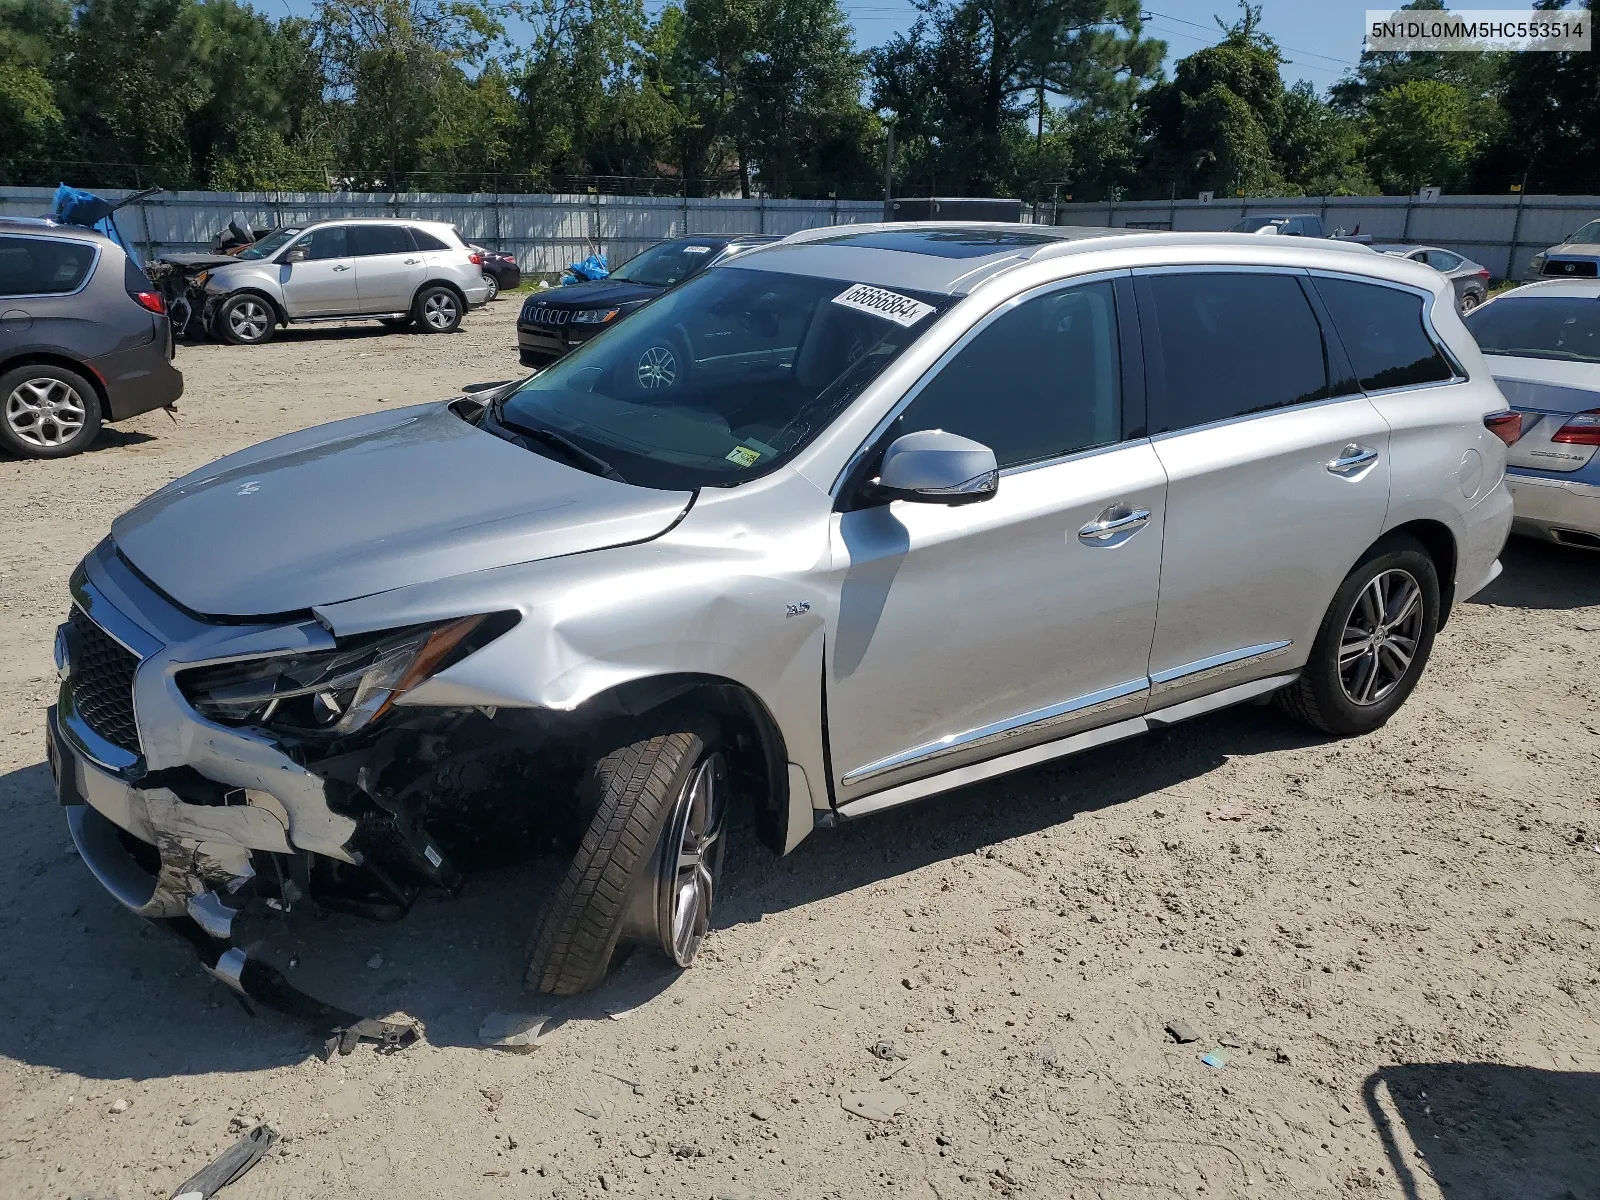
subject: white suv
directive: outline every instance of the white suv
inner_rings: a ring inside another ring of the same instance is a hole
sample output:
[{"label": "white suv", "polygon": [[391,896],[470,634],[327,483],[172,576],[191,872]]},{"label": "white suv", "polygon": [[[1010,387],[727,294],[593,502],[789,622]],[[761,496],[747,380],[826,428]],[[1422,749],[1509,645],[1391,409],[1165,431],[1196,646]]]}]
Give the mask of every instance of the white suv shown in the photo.
[{"label": "white suv", "polygon": [[449,333],[457,328],[466,309],[484,304],[490,299],[481,255],[468,248],[452,225],[437,222],[387,219],[330,220],[280,229],[239,254],[236,261],[210,270],[198,278],[204,289],[202,321],[216,336],[237,344],[260,344],[270,339],[277,326],[292,323],[371,317],[396,328],[413,324],[424,333]]}]

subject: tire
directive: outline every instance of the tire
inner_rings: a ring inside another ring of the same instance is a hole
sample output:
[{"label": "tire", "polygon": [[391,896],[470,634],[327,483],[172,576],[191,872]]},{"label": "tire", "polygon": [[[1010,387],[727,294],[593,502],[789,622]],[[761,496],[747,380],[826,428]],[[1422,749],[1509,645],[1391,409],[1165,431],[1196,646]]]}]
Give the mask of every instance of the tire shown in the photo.
[{"label": "tire", "polygon": [[1463,293],[1459,303],[1459,310],[1462,316],[1472,311],[1483,302],[1483,297],[1474,292]]},{"label": "tire", "polygon": [[[621,941],[653,942],[682,968],[691,964],[709,923],[721,861],[727,806],[726,770],[714,736],[680,715],[601,755],[586,771],[579,791],[580,811],[593,814],[569,869],[541,916],[526,972],[528,988],[555,995],[575,995],[599,985]],[[697,835],[694,829],[698,795],[707,796]],[[686,899],[697,909],[692,917],[674,907]]]},{"label": "tire", "polygon": [[[1378,543],[1355,567],[1340,586],[1323,619],[1301,678],[1275,696],[1279,706],[1288,714],[1325,733],[1348,736],[1368,733],[1382,726],[1407,699],[1426,666],[1438,626],[1440,593],[1436,567],[1424,547],[1409,536],[1397,536]],[[1379,617],[1380,600],[1386,611]]]},{"label": "tire", "polygon": [[500,286],[497,278],[492,273],[484,272],[483,277],[485,282],[488,286],[489,290],[485,303],[492,302],[497,299],[500,291]]},{"label": "tire", "polygon": [[76,372],[53,365],[44,364],[19,367],[0,375],[0,446],[18,456],[41,459],[62,458],[80,453],[94,440],[102,426],[103,416],[99,396],[89,381]]},{"label": "tire", "polygon": [[642,399],[663,398],[683,388],[688,380],[692,361],[682,341],[674,335],[637,343],[626,365],[632,390]]},{"label": "tire", "polygon": [[464,304],[460,297],[448,287],[436,285],[422,289],[415,298],[412,311],[412,319],[417,328],[424,333],[451,333],[458,329],[462,319]]},{"label": "tire", "polygon": [[270,302],[258,295],[246,293],[228,298],[218,311],[214,321],[215,330],[222,339],[237,345],[258,345],[268,342],[275,332],[277,316]]}]

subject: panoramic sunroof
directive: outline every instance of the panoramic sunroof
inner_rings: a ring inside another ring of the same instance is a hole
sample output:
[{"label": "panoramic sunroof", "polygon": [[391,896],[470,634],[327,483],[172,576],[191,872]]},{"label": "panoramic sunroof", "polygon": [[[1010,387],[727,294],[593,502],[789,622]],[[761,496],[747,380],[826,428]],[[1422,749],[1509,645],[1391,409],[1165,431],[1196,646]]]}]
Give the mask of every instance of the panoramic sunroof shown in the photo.
[{"label": "panoramic sunroof", "polygon": [[1012,249],[1035,247],[1062,240],[1058,234],[1048,234],[1021,229],[1001,230],[986,227],[969,229],[933,229],[883,230],[842,236],[828,240],[831,244],[860,246],[958,259],[989,256]]}]

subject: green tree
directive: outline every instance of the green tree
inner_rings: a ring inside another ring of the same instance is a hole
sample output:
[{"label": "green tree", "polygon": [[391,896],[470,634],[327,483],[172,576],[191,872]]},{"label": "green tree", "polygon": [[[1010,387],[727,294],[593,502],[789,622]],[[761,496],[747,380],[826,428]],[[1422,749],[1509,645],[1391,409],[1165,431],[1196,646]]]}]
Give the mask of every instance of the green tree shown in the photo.
[{"label": "green tree", "polygon": [[[1333,86],[1329,93],[1330,102],[1337,111],[1349,116],[1364,116],[1384,92],[1416,80],[1447,83],[1460,88],[1474,100],[1492,100],[1500,91],[1503,55],[1483,52],[1376,52],[1364,50],[1356,68]],[[1410,0],[1400,11],[1441,11],[1447,8],[1445,0]]]},{"label": "green tree", "polygon": [[[1478,165],[1479,186],[1502,192],[1514,183],[1534,192],[1592,195],[1600,192],[1600,54],[1592,51],[1560,53],[1541,52],[1506,56],[1501,99],[1503,125],[1493,145]],[[1591,26],[1600,8],[1591,0],[1586,8]]]},{"label": "green tree", "polygon": [[70,9],[60,0],[0,0],[0,174],[0,178],[31,178],[29,171],[35,160],[49,155],[61,136],[62,115],[56,103],[51,73],[57,68],[70,31]]},{"label": "green tree", "polygon": [[1436,80],[1411,80],[1383,92],[1370,106],[1370,125],[1367,164],[1386,191],[1395,194],[1407,193],[1423,186],[1440,186],[1451,192],[1460,190],[1468,177],[1477,153],[1487,136],[1475,117],[1471,98],[1460,86]]}]

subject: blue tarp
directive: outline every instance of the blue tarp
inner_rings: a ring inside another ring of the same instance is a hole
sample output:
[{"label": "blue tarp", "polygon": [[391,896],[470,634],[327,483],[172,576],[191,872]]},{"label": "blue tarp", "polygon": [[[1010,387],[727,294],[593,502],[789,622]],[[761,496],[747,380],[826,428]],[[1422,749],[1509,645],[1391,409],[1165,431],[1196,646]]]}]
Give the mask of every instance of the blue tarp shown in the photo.
[{"label": "blue tarp", "polygon": [[138,262],[138,257],[134,249],[121,236],[112,216],[117,205],[85,190],[74,188],[62,183],[58,187],[54,197],[51,215],[60,222],[97,230],[109,237]]},{"label": "blue tarp", "polygon": [[605,254],[589,256],[578,263],[569,264],[566,274],[561,281],[563,285],[602,279],[608,277],[609,271]]}]

